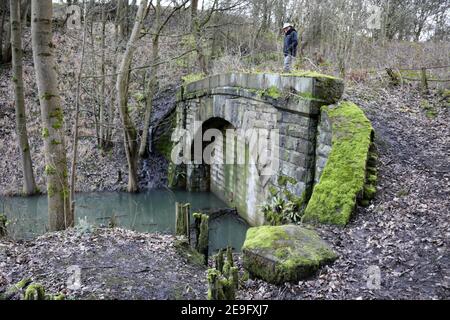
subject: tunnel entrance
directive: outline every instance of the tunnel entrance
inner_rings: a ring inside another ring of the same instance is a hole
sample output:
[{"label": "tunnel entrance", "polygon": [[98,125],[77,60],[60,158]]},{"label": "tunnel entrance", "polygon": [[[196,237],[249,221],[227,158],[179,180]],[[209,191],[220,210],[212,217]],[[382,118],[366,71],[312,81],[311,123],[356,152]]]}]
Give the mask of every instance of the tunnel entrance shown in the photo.
[{"label": "tunnel entrance", "polygon": [[229,143],[230,139],[227,135],[235,129],[231,123],[221,118],[213,117],[202,123],[202,126],[197,131],[194,137],[194,141],[202,141],[200,147],[194,143],[191,148],[191,158],[193,163],[186,166],[186,178],[187,190],[193,192],[198,192],[211,191],[211,176],[216,181],[224,179],[226,175],[225,171],[233,172],[232,164],[227,164],[231,158],[227,158],[227,151],[234,147],[234,143]]}]

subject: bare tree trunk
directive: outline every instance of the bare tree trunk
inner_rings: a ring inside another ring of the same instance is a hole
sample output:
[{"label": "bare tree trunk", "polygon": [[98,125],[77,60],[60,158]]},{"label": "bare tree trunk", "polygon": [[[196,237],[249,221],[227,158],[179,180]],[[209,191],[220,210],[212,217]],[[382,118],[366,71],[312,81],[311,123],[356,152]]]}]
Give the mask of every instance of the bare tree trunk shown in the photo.
[{"label": "bare tree trunk", "polygon": [[22,5],[22,9],[21,16],[22,26],[26,26],[27,25],[29,9],[30,9],[30,0],[24,0],[24,3]]},{"label": "bare tree trunk", "polygon": [[200,22],[198,16],[198,0],[191,0],[191,29],[194,36],[195,42],[195,49],[197,53],[197,60],[200,68],[204,74],[208,74],[208,69],[205,55],[202,46],[201,29]]},{"label": "bare tree trunk", "polygon": [[126,27],[127,23],[127,9],[128,7],[127,0],[118,0],[117,5],[117,10],[116,12],[117,16],[116,18],[118,22],[118,29],[121,40],[125,40],[127,36],[127,31]]},{"label": "bare tree trunk", "polygon": [[[0,38],[0,50],[2,50],[1,57],[2,55],[2,59],[0,62],[6,63],[10,62],[12,58],[11,41],[11,21],[6,22],[6,28],[4,29],[3,30],[4,24],[8,16],[7,14],[9,10],[8,9],[8,5],[9,1],[3,0],[4,2],[3,9],[3,17],[1,33],[5,30],[5,34],[1,40]],[[3,47],[1,46],[1,42],[3,42]]]},{"label": "bare tree trunk", "polygon": [[20,3],[14,0],[10,0],[11,32],[12,54],[13,80],[15,95],[16,129],[22,159],[23,179],[23,193],[26,195],[31,195],[37,192],[34,176],[27,131],[26,120],[24,96],[23,78],[22,59],[22,35],[20,11]]},{"label": "bare tree trunk", "polygon": [[191,7],[190,24],[190,28],[191,32],[194,32],[195,28],[196,18],[197,20],[198,8],[198,0],[191,0]]},{"label": "bare tree trunk", "polygon": [[86,42],[87,24],[87,9],[85,4],[84,16],[83,23],[84,23],[83,32],[83,36],[79,69],[77,75],[76,99],[75,104],[75,117],[73,133],[73,137],[72,160],[71,164],[70,187],[70,215],[75,218],[75,195],[76,173],[77,156],[78,146],[78,136],[79,132],[78,128],[79,122],[80,104],[80,100],[81,78],[83,70],[84,64],[84,59]]},{"label": "bare tree trunk", "polygon": [[129,40],[119,68],[116,87],[117,87],[117,97],[119,110],[123,129],[124,139],[124,145],[128,166],[128,192],[138,192],[137,167],[138,153],[137,134],[136,129],[129,115],[127,106],[129,77],[129,71],[135,49],[135,44],[139,37],[141,28],[146,14],[147,4],[147,0],[141,0],[132,32]]},{"label": "bare tree trunk", "polygon": [[51,231],[61,230],[74,225],[74,219],[69,210],[69,196],[66,152],[65,148],[64,133],[63,127],[64,123],[64,116],[58,89],[53,51],[54,45],[52,42],[52,0],[32,0],[32,37],[33,57],[36,75],[36,81],[38,90],[41,109],[42,125],[42,136],[44,140],[44,148],[46,164],[45,172],[47,177],[48,209],[49,217],[49,226]]},{"label": "bare tree trunk", "polygon": [[3,61],[3,52],[4,32],[4,28],[6,17],[6,1],[4,1],[0,8],[2,13],[0,21],[0,65]]},{"label": "bare tree trunk", "polygon": [[[145,110],[145,115],[143,132],[139,150],[139,156],[144,157],[146,153],[149,133],[149,129],[151,120],[153,100],[155,93],[157,90],[157,85],[158,65],[152,67],[150,73],[150,81],[149,81],[146,89]],[[157,0],[155,16],[155,33],[152,40],[152,63],[156,63],[159,58],[159,42],[161,22],[161,1]]]},{"label": "bare tree trunk", "polygon": [[107,133],[110,127],[105,127],[106,123],[105,122],[105,95],[106,81],[105,72],[106,74],[105,65],[105,49],[106,27],[105,4],[102,7],[102,23],[101,46],[101,70],[102,74],[101,83],[100,102],[99,121],[99,140],[100,148],[104,149],[106,146],[106,141]]}]

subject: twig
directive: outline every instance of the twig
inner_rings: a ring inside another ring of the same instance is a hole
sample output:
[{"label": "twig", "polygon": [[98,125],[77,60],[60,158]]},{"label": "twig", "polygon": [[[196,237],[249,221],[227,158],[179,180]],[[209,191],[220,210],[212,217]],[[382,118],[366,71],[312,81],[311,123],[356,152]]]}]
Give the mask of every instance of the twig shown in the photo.
[{"label": "twig", "polygon": [[[139,70],[144,69],[151,68],[159,65],[168,63],[172,61],[180,58],[186,55],[195,51],[195,48],[191,50],[187,51],[179,55],[166,60],[154,63],[149,65],[145,65],[132,68],[129,68],[127,71]],[[81,77],[82,79],[95,78],[100,78],[110,76],[115,76],[120,74],[120,72],[118,73],[109,74],[101,75],[89,75]]]}]

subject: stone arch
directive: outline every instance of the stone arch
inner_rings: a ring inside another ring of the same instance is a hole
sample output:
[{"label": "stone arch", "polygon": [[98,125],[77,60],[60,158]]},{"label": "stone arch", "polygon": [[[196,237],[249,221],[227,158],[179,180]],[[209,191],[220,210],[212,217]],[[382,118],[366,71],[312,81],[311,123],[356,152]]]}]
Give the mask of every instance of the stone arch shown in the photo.
[{"label": "stone arch", "polygon": [[[264,216],[259,207],[276,195],[286,195],[298,202],[308,201],[314,182],[316,163],[316,140],[319,118],[319,111],[322,105],[335,103],[343,93],[343,82],[338,79],[313,73],[305,73],[300,75],[254,74],[234,73],[212,76],[183,86],[178,93],[176,110],[177,118],[176,127],[185,130],[191,134],[198,131],[198,123],[206,123],[207,127],[222,127],[223,122],[242,132],[236,139],[246,139],[246,133],[248,129],[279,131],[276,141],[278,154],[271,159],[276,158],[276,172],[266,173],[264,165],[248,161],[254,150],[243,143],[235,144],[236,153],[244,156],[244,165],[230,167],[224,166],[211,176],[211,168],[197,167],[188,165],[179,167],[180,172],[186,172],[186,184],[189,190],[209,190],[221,198],[231,207],[237,208],[240,215],[252,225],[264,224]],[[256,134],[258,140],[266,134]]]},{"label": "stone arch", "polygon": [[227,149],[227,140],[226,136],[227,130],[234,130],[235,128],[230,122],[222,118],[216,117],[212,117],[204,121],[198,121],[192,136],[194,142],[191,146],[191,157],[192,163],[187,166],[187,180],[186,182],[188,191],[211,191],[211,173],[214,173],[216,178],[219,170],[223,170],[222,166],[226,158],[225,154]]}]

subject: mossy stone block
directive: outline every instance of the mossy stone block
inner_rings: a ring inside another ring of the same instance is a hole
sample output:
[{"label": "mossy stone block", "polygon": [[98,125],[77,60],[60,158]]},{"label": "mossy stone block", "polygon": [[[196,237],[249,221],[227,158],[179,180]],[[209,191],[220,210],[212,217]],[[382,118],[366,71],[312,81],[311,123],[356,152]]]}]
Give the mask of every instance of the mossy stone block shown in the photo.
[{"label": "mossy stone block", "polygon": [[350,102],[343,102],[336,106],[322,106],[322,111],[327,113],[332,126],[332,147],[324,169],[321,175],[319,183],[315,185],[312,195],[302,219],[303,222],[332,224],[344,226],[348,223],[355,208],[358,196],[364,192],[367,174],[376,176],[376,168],[366,167],[372,142],[373,130],[370,122],[359,107]]},{"label": "mossy stone block", "polygon": [[265,226],[248,229],[247,236],[243,248],[243,259],[244,267],[252,276],[260,278],[270,283],[277,284],[281,284],[287,282],[295,282],[313,275],[321,266],[331,263],[338,257],[329,246],[320,238],[316,232],[296,225],[285,225],[283,226]]}]

